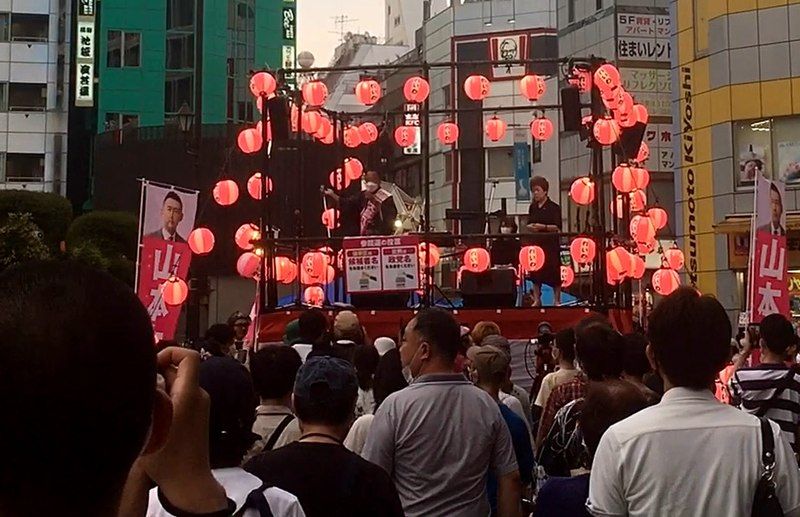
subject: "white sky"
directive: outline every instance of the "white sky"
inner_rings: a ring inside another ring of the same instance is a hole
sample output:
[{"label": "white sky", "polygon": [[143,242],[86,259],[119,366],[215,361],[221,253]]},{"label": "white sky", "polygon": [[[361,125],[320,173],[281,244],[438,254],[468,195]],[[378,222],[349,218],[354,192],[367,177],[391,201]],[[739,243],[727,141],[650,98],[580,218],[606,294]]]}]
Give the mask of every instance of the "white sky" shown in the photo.
[{"label": "white sky", "polygon": [[307,50],[313,53],[315,57],[314,67],[322,67],[328,65],[340,40],[339,29],[333,17],[343,15],[358,20],[344,25],[344,32],[367,32],[378,37],[382,43],[384,36],[384,14],[385,5],[384,0],[297,0],[298,20],[298,32],[297,53]]}]

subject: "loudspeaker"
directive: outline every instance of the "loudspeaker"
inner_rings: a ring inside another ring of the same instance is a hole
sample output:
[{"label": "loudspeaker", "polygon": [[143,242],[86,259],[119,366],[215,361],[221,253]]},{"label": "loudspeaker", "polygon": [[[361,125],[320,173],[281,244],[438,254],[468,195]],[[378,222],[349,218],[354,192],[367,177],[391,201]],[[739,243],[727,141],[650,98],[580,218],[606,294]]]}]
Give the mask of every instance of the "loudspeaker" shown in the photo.
[{"label": "loudspeaker", "polygon": [[571,86],[561,89],[561,99],[563,119],[563,131],[577,131],[581,129],[581,118],[582,120],[581,110],[580,93],[577,87]]},{"label": "loudspeaker", "polygon": [[620,137],[620,152],[626,161],[630,161],[636,158],[638,153],[646,131],[647,125],[643,123],[639,123],[629,128],[623,128]]},{"label": "loudspeaker", "polygon": [[516,275],[514,269],[492,269],[483,273],[475,273],[468,271],[462,272],[461,281],[461,289],[464,308],[473,308],[515,307],[517,295],[516,286]]},{"label": "loudspeaker", "polygon": [[274,141],[284,141],[289,139],[289,108],[287,99],[280,96],[276,96],[266,102],[271,125],[272,137]]}]

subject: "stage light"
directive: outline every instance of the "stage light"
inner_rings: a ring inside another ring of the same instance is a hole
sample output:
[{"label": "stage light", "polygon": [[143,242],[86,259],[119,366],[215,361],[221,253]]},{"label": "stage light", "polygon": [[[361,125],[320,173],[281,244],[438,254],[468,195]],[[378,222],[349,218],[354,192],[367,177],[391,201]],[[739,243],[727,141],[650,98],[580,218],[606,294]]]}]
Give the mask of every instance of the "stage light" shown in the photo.
[{"label": "stage light", "polygon": [[186,299],[188,295],[188,288],[187,283],[173,274],[169,279],[164,282],[162,290],[162,298],[167,305],[174,306],[181,305]]},{"label": "stage light", "polygon": [[211,230],[201,227],[193,230],[189,235],[187,239],[187,242],[192,252],[198,255],[205,255],[209,253],[213,250],[215,243],[215,237]]},{"label": "stage light", "polygon": [[396,219],[394,222],[394,226],[396,229],[400,229],[403,227],[403,223],[400,219]]},{"label": "stage light", "polygon": [[534,74],[530,74],[523,77],[520,81],[519,85],[521,94],[530,101],[536,101],[544,95],[546,91],[546,83],[542,77]]}]

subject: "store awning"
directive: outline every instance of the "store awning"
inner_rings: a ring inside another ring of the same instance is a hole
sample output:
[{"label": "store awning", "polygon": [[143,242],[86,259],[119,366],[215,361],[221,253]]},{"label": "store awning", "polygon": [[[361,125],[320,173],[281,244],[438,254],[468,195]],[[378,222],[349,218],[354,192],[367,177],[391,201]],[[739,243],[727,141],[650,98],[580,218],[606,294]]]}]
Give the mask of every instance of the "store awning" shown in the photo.
[{"label": "store awning", "polygon": [[[751,225],[751,216],[727,216],[724,220],[714,225],[715,234],[749,234]],[[800,231],[800,213],[786,214],[787,229],[791,231]]]}]

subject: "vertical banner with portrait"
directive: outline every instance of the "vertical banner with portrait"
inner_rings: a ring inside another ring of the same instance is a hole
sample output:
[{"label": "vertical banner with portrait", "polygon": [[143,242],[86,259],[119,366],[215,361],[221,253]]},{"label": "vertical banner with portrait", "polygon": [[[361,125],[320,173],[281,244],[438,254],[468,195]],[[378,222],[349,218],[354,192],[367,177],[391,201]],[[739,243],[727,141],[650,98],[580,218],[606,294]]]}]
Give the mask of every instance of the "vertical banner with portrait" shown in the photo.
[{"label": "vertical banner with portrait", "polygon": [[750,275],[748,304],[751,323],[758,323],[767,315],[777,313],[789,315],[789,295],[787,281],[788,274],[786,256],[787,252],[786,219],[784,207],[785,186],[783,182],[769,180],[760,175],[756,176],[754,227],[750,259]]},{"label": "vertical banner with portrait", "polygon": [[163,296],[163,287],[166,280],[173,276],[187,280],[192,254],[186,240],[193,229],[197,210],[197,192],[171,186],[157,185],[147,181],[142,181],[142,201],[140,209],[139,256],[137,267],[137,293],[142,303],[148,310],[157,340],[164,339],[173,339],[182,306],[172,306],[165,303]]}]

